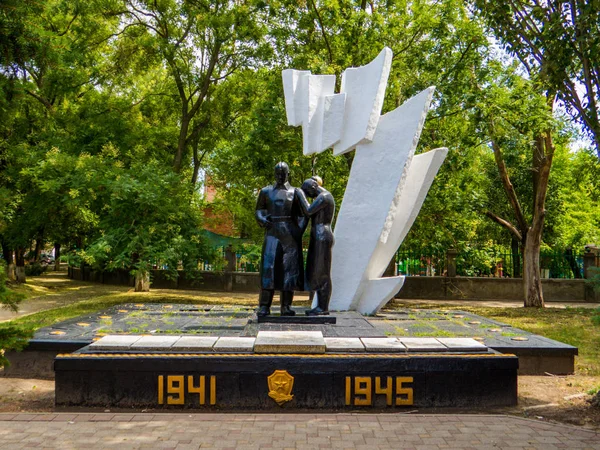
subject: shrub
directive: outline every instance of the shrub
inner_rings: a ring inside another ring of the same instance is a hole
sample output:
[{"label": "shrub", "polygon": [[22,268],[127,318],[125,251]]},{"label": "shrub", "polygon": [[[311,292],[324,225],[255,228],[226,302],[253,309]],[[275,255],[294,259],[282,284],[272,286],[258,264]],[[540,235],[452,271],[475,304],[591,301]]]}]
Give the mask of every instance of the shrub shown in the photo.
[{"label": "shrub", "polygon": [[29,340],[33,334],[33,329],[25,328],[7,323],[9,324],[0,324],[0,368],[9,365],[9,362],[5,355],[5,351],[20,351],[27,345]]},{"label": "shrub", "polygon": [[32,264],[25,266],[25,272],[26,276],[38,276],[42,274],[47,271],[47,266],[44,266],[37,262]]},{"label": "shrub", "polygon": [[585,281],[589,285],[591,285],[595,292],[600,292],[600,268],[598,267],[593,267],[589,269],[591,273],[591,277]]},{"label": "shrub", "polygon": [[[9,323],[7,324],[0,324],[0,367],[8,366],[8,361],[5,356],[5,351],[10,350],[21,350],[27,343],[32,334],[32,330],[22,328]],[[17,293],[11,290],[6,287],[7,276],[5,263],[0,260],[0,306],[11,309],[16,312],[18,309],[18,303],[24,298],[23,294]]]},{"label": "shrub", "polygon": [[18,309],[18,303],[24,298],[23,294],[17,293],[7,288],[6,285],[7,277],[6,266],[4,262],[0,260],[0,306],[5,307],[11,309],[16,312]]},{"label": "shrub", "polygon": [[591,318],[592,322],[593,323],[598,326],[600,326],[600,308],[599,308],[595,310]]}]

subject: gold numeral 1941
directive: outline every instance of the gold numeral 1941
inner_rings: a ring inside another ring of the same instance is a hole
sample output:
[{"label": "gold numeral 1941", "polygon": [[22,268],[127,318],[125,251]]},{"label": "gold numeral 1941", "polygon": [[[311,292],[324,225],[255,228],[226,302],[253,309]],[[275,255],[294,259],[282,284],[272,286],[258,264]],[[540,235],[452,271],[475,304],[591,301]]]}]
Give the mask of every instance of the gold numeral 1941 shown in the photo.
[{"label": "gold numeral 1941", "polygon": [[198,395],[198,404],[205,405],[207,397],[210,405],[216,405],[216,377],[210,375],[208,384],[206,381],[206,376],[202,375],[198,377],[197,383],[194,376],[174,375],[167,375],[165,383],[165,376],[161,375],[158,378],[158,405],[165,404],[165,390],[166,392],[166,405],[185,405],[185,396],[194,394]]}]

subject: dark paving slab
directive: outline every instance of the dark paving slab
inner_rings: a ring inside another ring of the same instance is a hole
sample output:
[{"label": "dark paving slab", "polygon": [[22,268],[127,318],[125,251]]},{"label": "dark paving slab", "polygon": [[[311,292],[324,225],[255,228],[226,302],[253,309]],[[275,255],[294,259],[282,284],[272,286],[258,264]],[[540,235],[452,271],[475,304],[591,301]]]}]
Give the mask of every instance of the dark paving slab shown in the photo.
[{"label": "dark paving slab", "polygon": [[[514,353],[520,355],[555,355],[575,356],[578,348],[515,328],[503,323],[460,310],[448,311],[413,309],[383,312],[374,317],[365,317],[355,312],[337,312],[330,316],[336,319],[336,324],[323,324],[257,323],[254,307],[228,305],[139,304],[129,303],[115,306],[99,312],[75,318],[38,330],[30,344],[30,349],[59,348],[63,351],[73,351],[109,334],[162,334],[227,337],[256,337],[259,331],[319,331],[327,338],[435,337],[468,337],[476,339],[493,349],[505,353]],[[297,315],[303,317],[308,308],[295,307]],[[279,314],[279,308],[275,306],[271,309],[275,317]]]},{"label": "dark paving slab", "polygon": [[[324,337],[385,337],[384,331],[376,328],[369,319],[355,312],[336,312],[331,315],[336,319],[336,324],[297,324],[275,323],[257,323],[254,319],[247,325],[241,336],[256,337],[259,331],[321,331]],[[297,314],[303,314],[307,308],[296,308]]]}]

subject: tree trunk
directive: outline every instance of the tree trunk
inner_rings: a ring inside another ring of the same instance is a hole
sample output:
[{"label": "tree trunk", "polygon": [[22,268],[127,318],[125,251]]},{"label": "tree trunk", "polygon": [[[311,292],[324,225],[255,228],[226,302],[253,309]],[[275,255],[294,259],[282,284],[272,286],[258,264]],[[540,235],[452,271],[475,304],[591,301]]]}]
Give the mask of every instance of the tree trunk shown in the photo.
[{"label": "tree trunk", "polygon": [[394,255],[384,272],[382,276],[383,277],[392,277],[396,276],[396,256]]},{"label": "tree trunk", "polygon": [[143,273],[137,272],[135,276],[135,292],[149,292],[150,290],[150,276],[149,272],[145,272]]},{"label": "tree trunk", "polygon": [[534,173],[536,182],[534,186],[535,197],[532,224],[524,236],[525,240],[524,257],[524,270],[523,283],[525,296],[524,307],[544,307],[540,269],[540,253],[545,216],[545,203],[554,151],[554,147],[550,130],[537,136],[535,149],[538,153],[534,160]]},{"label": "tree trunk", "polygon": [[37,239],[36,237],[36,242],[34,254],[34,259],[35,263],[40,261],[41,252],[43,248],[44,241],[43,236],[43,231],[39,233]]},{"label": "tree trunk", "polygon": [[26,283],[25,266],[25,248],[17,247],[15,254],[16,269],[15,272],[16,281],[19,283]]},{"label": "tree trunk", "polygon": [[191,118],[186,114],[182,114],[181,119],[181,125],[179,134],[178,145],[173,165],[175,173],[179,173],[181,170],[183,159],[187,145],[188,139],[188,131]]},{"label": "tree trunk", "polygon": [[6,270],[7,276],[9,281],[15,281],[15,266],[13,260],[13,252],[3,240],[1,243],[2,251],[2,255],[4,260],[6,264]]},{"label": "tree trunk", "polygon": [[7,266],[7,270],[8,280],[12,281],[16,281],[16,265],[13,263],[12,263]]},{"label": "tree trunk", "polygon": [[60,243],[56,243],[54,244],[55,254],[55,266],[54,270],[57,271],[61,270],[60,269],[60,257],[61,245]]},{"label": "tree trunk", "polygon": [[11,264],[13,262],[12,251],[8,246],[8,245],[3,242],[1,242],[2,252],[3,258],[7,265]]},{"label": "tree trunk", "polygon": [[523,262],[524,270],[523,276],[524,298],[524,307],[544,307],[544,303],[541,280],[540,266],[541,232],[533,234],[533,229],[530,229],[525,242]]},{"label": "tree trunk", "polygon": [[576,256],[573,253],[573,249],[568,247],[565,251],[565,258],[566,258],[572,273],[575,279],[581,279],[582,275],[579,267],[576,260]]},{"label": "tree trunk", "polygon": [[521,269],[521,257],[520,259],[521,254],[519,246],[520,244],[519,240],[514,236],[512,236],[511,243],[512,265],[513,272],[512,277],[515,278],[519,278],[522,276]]}]

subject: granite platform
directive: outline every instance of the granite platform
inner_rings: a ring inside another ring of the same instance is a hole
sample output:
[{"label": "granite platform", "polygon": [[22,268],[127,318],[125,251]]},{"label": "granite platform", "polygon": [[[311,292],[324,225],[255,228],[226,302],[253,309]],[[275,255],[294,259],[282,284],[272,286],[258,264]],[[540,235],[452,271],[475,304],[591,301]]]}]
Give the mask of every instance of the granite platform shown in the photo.
[{"label": "granite platform", "polygon": [[[155,303],[138,304],[129,303],[112,307],[102,311],[72,319],[38,330],[25,351],[8,355],[12,365],[1,376],[20,376],[24,375],[54,378],[52,365],[56,354],[74,352],[109,335],[133,335],[128,338],[134,344],[144,335],[139,351],[155,352],[167,344],[153,337],[166,336],[173,350],[216,352],[246,352],[254,349],[254,340],[260,332],[321,332],[327,353],[396,352],[449,352],[456,337],[469,338],[470,343],[479,343],[494,351],[519,356],[519,374],[565,374],[573,372],[577,348],[483,317],[463,311],[442,311],[418,309],[396,310],[385,310],[373,317],[366,317],[354,312],[334,313],[336,324],[309,324],[259,323],[251,306],[165,304]],[[295,307],[297,314],[303,316],[306,309]],[[477,345],[471,345],[468,351],[477,351]],[[120,351],[130,351],[123,343]],[[278,315],[278,307],[273,307],[273,314]],[[467,341],[455,341],[462,345]]]},{"label": "granite platform", "polygon": [[58,408],[98,407],[174,409],[184,408],[237,411],[244,410],[366,409],[456,406],[508,406],[516,404],[518,359],[513,355],[500,354],[472,338],[366,337],[324,337],[321,331],[259,331],[256,337],[230,336],[138,335],[107,335],[75,352],[57,355],[55,362],[56,382],[55,397]]}]

